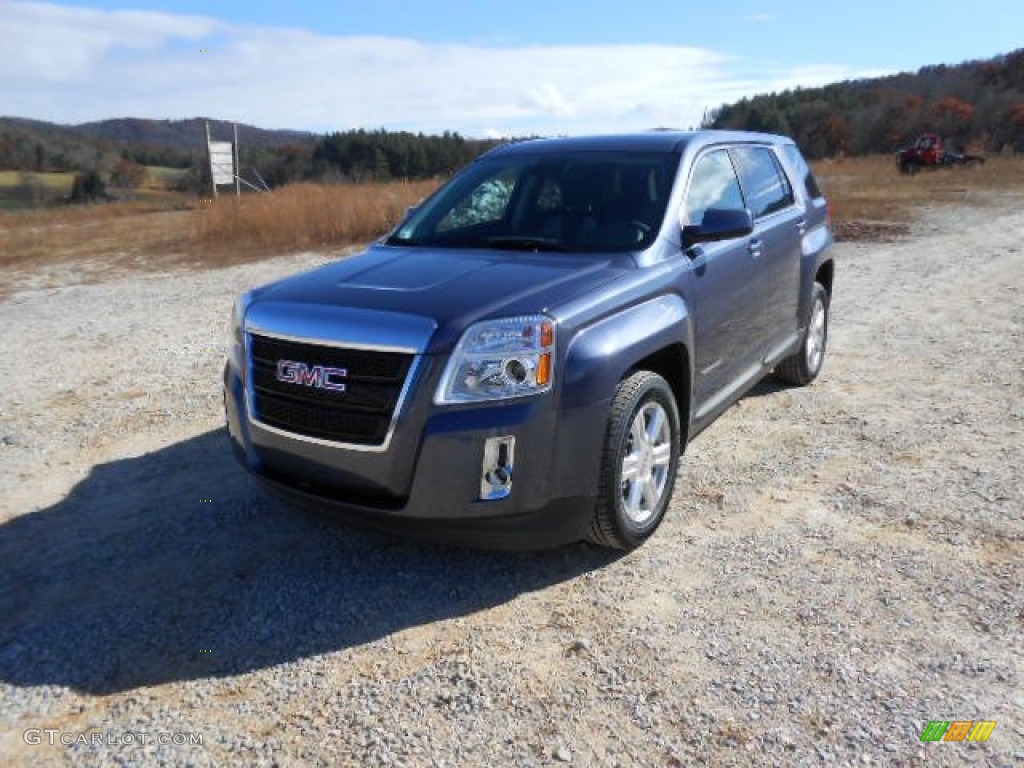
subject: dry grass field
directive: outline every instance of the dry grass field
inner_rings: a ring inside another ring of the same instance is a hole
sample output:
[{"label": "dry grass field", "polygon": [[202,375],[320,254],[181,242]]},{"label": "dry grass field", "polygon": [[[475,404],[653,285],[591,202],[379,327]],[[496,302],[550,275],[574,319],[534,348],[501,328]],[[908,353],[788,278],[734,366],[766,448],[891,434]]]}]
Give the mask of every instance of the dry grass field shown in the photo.
[{"label": "dry grass field", "polygon": [[240,200],[226,195],[214,201],[190,199],[167,192],[161,196],[151,193],[132,201],[24,210],[0,215],[0,268],[19,269],[59,263],[73,265],[83,260],[103,265],[102,273],[127,267],[158,270],[178,265],[217,267],[295,250],[328,249],[367,242],[387,231],[406,211],[435,189],[438,182],[424,182],[335,186],[296,184],[262,195],[244,195]]},{"label": "dry grass field", "polygon": [[892,241],[908,234],[910,225],[917,215],[937,205],[980,202],[1002,189],[1024,189],[1024,157],[991,157],[984,165],[973,167],[959,167],[925,170],[913,176],[900,176],[893,156],[872,156],[821,161],[814,166],[822,188],[830,200],[834,227],[838,239],[849,241]]},{"label": "dry grass field", "polygon": [[192,214],[190,238],[195,247],[212,254],[244,256],[245,252],[260,254],[274,251],[305,250],[367,242],[390,230],[410,206],[417,204],[437,187],[436,181],[340,186],[326,186],[306,183],[290,185],[272,193],[239,198],[223,197]]}]

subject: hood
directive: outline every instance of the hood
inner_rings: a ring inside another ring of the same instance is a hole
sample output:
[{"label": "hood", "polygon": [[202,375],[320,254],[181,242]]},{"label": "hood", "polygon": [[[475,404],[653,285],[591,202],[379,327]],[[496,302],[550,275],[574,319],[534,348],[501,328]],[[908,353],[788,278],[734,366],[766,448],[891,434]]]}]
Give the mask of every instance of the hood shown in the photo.
[{"label": "hood", "polygon": [[307,312],[321,316],[337,313],[340,323],[361,317],[371,323],[377,318],[406,316],[421,319],[421,327],[432,326],[438,330],[423,351],[442,352],[452,348],[465,328],[476,320],[498,316],[551,312],[558,306],[623,275],[635,263],[629,254],[598,255],[592,254],[532,253],[468,249],[441,249],[376,245],[361,254],[267,286],[255,292],[253,308],[263,312],[276,308],[278,316]]}]

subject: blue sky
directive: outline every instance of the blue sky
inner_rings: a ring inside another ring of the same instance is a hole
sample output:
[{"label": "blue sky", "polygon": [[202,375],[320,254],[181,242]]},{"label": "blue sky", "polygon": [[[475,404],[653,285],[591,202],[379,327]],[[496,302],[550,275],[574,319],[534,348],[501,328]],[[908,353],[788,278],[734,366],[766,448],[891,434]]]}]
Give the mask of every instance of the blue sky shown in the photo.
[{"label": "blue sky", "polygon": [[827,4],[788,1],[703,3],[622,0],[485,2],[369,0],[273,3],[140,0],[42,3],[0,1],[0,37],[10,49],[0,56],[0,113],[69,123],[123,116],[173,118],[203,115],[273,127],[325,131],[358,127],[434,132],[449,129],[471,136],[601,132],[666,126],[688,127],[698,121],[704,109],[756,93],[988,57],[1024,46],[1024,4],[975,0],[952,11],[942,3],[887,3],[871,0]]}]

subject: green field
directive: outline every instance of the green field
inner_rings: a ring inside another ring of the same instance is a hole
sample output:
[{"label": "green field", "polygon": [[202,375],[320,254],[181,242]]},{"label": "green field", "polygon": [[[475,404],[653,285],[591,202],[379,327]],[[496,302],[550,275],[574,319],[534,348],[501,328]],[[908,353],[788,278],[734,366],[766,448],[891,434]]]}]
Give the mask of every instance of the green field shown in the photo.
[{"label": "green field", "polygon": [[38,173],[7,170],[0,172],[0,194],[23,186],[26,181],[34,185],[39,185],[47,189],[69,194],[75,174],[71,172],[44,172]]},{"label": "green field", "polygon": [[31,207],[35,204],[44,200],[58,199],[70,193],[75,173],[69,172],[44,172],[38,173],[7,170],[0,172],[0,210],[14,210]]},{"label": "green field", "polygon": [[[58,201],[70,194],[75,174],[74,172],[28,172],[12,170],[0,170],[0,211],[9,211],[29,208],[42,204]],[[162,199],[164,193],[186,174],[188,170],[169,167],[155,166],[147,166],[148,177],[140,189],[133,195],[134,199],[147,199],[154,196]]]},{"label": "green field", "polygon": [[23,184],[23,177],[27,177],[34,182],[39,183],[50,189],[61,189],[70,191],[74,176],[73,172],[44,172],[38,173],[7,170],[0,172],[0,188],[10,188]]},{"label": "green field", "polygon": [[175,183],[188,173],[187,169],[182,169],[170,167],[156,166],[146,166],[150,179],[147,186],[151,186],[167,188]]}]

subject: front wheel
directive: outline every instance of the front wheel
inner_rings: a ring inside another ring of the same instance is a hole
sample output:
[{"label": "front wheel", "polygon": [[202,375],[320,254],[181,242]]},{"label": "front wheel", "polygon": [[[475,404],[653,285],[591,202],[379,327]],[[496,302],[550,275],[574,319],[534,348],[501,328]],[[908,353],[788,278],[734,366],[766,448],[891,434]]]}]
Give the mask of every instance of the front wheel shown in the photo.
[{"label": "front wheel", "polygon": [[810,311],[800,348],[796,353],[780,362],[776,369],[776,377],[788,383],[801,386],[809,384],[818,376],[823,364],[827,344],[829,296],[824,287],[819,283],[814,283]]},{"label": "front wheel", "polygon": [[680,430],[678,410],[673,392],[663,377],[649,371],[638,371],[620,382],[612,402],[602,459],[599,493],[590,535],[591,541],[602,546],[618,549],[633,549],[651,536],[663,519],[672,494],[680,456]]}]

